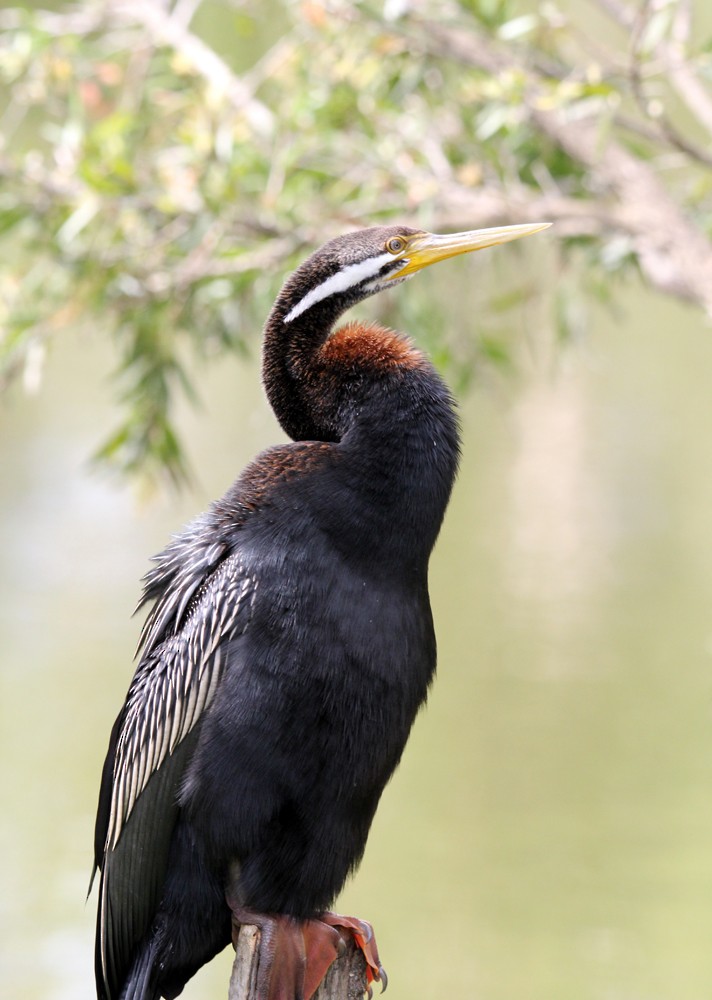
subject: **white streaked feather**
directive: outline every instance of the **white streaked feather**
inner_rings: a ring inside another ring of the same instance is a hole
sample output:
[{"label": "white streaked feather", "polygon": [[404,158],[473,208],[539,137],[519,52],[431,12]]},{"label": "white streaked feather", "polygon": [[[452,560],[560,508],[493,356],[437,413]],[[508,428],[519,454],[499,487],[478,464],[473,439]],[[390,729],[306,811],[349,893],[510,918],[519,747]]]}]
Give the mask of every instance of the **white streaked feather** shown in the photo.
[{"label": "white streaked feather", "polygon": [[333,294],[345,291],[378,274],[383,266],[394,259],[390,253],[385,253],[344,267],[310,290],[289,312],[284,318],[284,323],[291,322],[309,308]]},{"label": "white streaked feather", "polygon": [[180,707],[179,702],[175,688],[175,679],[171,674],[169,687],[170,695],[170,701],[166,702],[165,710],[166,716],[171,720],[169,746],[169,754],[173,753],[181,737],[181,728]]},{"label": "white streaked feather", "polygon": [[[214,696],[223,663],[222,643],[229,640],[238,628],[243,631],[248,621],[256,584],[235,560],[225,574],[206,595],[207,600],[190,616],[181,630],[163,639],[159,650],[144,651],[127,700],[125,718],[116,746],[113,783],[106,843],[107,850],[115,848],[127,819],[150,778],[193,728]],[[166,623],[166,616],[173,619],[172,628],[176,628],[189,602],[185,597],[185,590],[180,588],[180,611],[173,617],[176,606],[176,595],[164,595],[158,619],[154,619],[151,640],[159,635]],[[218,556],[217,545],[210,555]],[[246,615],[244,605],[249,594]]]},{"label": "white streaked feather", "polygon": [[[158,727],[158,734],[160,737],[160,743],[158,743],[158,748],[156,756],[156,760],[155,769],[157,769],[169,753],[169,740],[170,734],[169,727],[163,724]],[[163,709],[161,711],[162,716],[165,717],[165,713]]]},{"label": "white streaked feather", "polygon": [[183,725],[187,733],[191,730],[196,719],[196,708],[198,697],[198,684],[188,684],[185,690],[186,692],[184,701],[185,705]]}]

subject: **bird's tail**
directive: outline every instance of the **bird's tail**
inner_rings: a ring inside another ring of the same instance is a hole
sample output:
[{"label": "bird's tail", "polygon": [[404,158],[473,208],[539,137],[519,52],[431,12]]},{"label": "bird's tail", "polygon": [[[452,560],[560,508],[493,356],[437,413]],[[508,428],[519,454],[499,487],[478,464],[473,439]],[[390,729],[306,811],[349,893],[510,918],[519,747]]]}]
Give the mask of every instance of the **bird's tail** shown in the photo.
[{"label": "bird's tail", "polygon": [[121,993],[120,1000],[159,1000],[160,994],[151,983],[151,975],[155,954],[155,945],[152,943],[142,948],[132,966],[128,977]]}]

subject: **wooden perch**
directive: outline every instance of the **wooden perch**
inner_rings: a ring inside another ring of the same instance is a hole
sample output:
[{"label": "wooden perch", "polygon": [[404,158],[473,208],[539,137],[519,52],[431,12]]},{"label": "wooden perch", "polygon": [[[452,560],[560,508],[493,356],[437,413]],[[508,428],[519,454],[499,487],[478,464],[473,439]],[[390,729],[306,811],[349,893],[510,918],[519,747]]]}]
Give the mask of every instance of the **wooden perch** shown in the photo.
[{"label": "wooden perch", "polygon": [[[363,954],[350,938],[344,942],[346,947],[344,954],[332,964],[317,991],[313,996],[313,1000],[362,1000],[366,991],[366,964]],[[228,1000],[259,1000],[256,991],[258,960],[259,929],[253,926],[243,925],[240,931],[237,949],[231,976]]]}]

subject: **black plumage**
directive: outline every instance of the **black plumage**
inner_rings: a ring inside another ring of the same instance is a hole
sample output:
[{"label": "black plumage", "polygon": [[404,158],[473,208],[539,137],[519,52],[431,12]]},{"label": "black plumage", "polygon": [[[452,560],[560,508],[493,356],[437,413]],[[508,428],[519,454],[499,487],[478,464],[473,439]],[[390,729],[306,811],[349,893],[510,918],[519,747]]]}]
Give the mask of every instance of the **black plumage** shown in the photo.
[{"label": "black plumage", "polygon": [[[324,970],[316,959],[305,981],[302,966],[312,961],[312,937],[360,930],[357,923],[323,914],[362,855],[379,796],[398,761],[435,669],[436,647],[427,589],[427,563],[449,499],[458,461],[457,425],[451,394],[428,360],[406,339],[382,327],[351,324],[332,332],[336,320],[349,305],[402,279],[434,260],[531,233],[540,227],[524,226],[440,238],[402,227],[374,228],[334,239],[310,258],[287,280],[265,326],[263,379],[273,410],[292,442],[269,449],[256,459],[224,495],[168,545],[146,577],[141,603],[154,602],[141,634],[139,664],[112,734],[102,780],[95,839],[96,866],[101,870],[96,953],[97,992],[100,1000],[153,1000],[176,997],[195,971],[228,944],[238,924],[265,913],[263,937],[273,942],[262,964],[270,966],[275,948],[296,949],[287,973],[263,976],[260,1000],[298,1000],[309,995]],[[373,978],[381,972],[375,949],[365,946]]]}]

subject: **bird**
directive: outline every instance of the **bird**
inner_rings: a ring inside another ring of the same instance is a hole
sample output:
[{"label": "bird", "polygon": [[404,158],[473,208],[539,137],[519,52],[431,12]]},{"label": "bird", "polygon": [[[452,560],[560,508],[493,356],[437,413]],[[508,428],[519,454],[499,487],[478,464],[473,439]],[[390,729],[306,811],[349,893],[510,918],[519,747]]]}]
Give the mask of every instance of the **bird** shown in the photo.
[{"label": "bird", "polygon": [[370,923],[328,909],[362,856],[381,793],[396,767],[436,669],[436,643],[428,591],[428,564],[456,478],[460,446],[455,400],[433,365],[408,337],[374,323],[336,321],[355,303],[405,281],[431,263],[536,233],[549,224],[531,223],[440,235],[400,225],[370,227],[343,234],[325,243],[288,277],[265,322],[262,381],[275,417],[290,440],[261,452],[219,499],[170,541],[145,576],[138,608],[150,606],[140,635],[136,669],[111,734],[102,773],[96,820],[92,882],[100,871],[95,956],[97,1000],[174,1000],[197,970],[232,942],[246,923],[259,927],[257,1000],[309,1000],[349,936],[364,953],[368,985],[387,982]]}]

